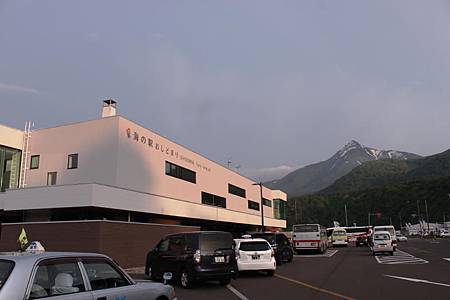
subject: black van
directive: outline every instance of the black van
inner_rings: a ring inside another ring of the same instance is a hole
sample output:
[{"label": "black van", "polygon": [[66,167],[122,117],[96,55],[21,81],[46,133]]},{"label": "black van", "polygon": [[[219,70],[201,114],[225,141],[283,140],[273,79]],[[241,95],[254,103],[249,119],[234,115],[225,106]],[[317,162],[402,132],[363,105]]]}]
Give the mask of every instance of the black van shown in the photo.
[{"label": "black van", "polygon": [[286,235],[280,232],[252,232],[248,234],[253,238],[262,238],[268,241],[271,245],[275,253],[275,257],[277,264],[281,264],[285,262],[292,262],[293,258],[293,250],[292,245]]},{"label": "black van", "polygon": [[237,265],[233,245],[232,235],[230,233],[217,231],[202,231],[200,232],[192,232],[173,234],[166,237],[161,240],[156,247],[147,254],[145,273],[153,280],[161,280],[165,272],[171,272],[174,279],[179,279],[181,284],[185,288],[191,288],[195,282],[200,281],[218,280],[222,286],[230,283],[231,278],[235,277],[237,273]]}]

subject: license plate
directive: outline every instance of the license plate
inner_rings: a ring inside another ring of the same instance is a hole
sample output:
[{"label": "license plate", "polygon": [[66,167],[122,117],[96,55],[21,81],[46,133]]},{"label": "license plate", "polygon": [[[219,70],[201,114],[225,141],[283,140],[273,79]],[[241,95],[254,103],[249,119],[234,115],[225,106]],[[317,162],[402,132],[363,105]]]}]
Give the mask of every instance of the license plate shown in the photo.
[{"label": "license plate", "polygon": [[215,262],[218,263],[224,263],[225,261],[225,257],[221,256],[217,256],[219,257],[215,257]]},{"label": "license plate", "polygon": [[252,259],[255,260],[261,259],[260,258],[260,256],[258,255],[252,255]]}]

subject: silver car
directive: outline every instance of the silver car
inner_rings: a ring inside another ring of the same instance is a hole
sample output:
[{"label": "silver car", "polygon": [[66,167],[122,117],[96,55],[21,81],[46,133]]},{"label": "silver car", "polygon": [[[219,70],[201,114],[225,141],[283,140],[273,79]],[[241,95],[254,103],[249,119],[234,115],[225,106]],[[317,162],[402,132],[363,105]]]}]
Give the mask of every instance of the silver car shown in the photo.
[{"label": "silver car", "polygon": [[0,255],[0,300],[23,300],[44,298],[53,300],[148,300],[152,299],[163,300],[177,300],[173,287],[159,283],[148,281],[135,282],[113,261],[109,257],[100,254],[80,253],[44,252],[39,254],[25,253],[17,253],[6,255]]}]

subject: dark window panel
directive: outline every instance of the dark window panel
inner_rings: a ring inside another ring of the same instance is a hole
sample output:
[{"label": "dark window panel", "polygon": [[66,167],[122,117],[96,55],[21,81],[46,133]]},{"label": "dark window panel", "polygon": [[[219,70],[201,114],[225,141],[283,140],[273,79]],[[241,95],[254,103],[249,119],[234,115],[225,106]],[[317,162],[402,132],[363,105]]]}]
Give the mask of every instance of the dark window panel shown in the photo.
[{"label": "dark window panel", "polygon": [[254,201],[248,200],[248,208],[250,209],[259,211],[260,209],[260,205],[259,203]]},{"label": "dark window panel", "polygon": [[166,161],[165,169],[166,169],[165,173],[170,176],[190,182],[195,184],[196,182],[196,172],[193,171],[188,169]]},{"label": "dark window panel", "polygon": [[230,194],[232,194],[245,198],[246,196],[246,190],[231,184],[228,184],[228,190]]},{"label": "dark window panel", "polygon": [[37,169],[39,168],[40,156],[41,155],[33,155],[32,157],[31,155],[30,164],[30,169]]}]

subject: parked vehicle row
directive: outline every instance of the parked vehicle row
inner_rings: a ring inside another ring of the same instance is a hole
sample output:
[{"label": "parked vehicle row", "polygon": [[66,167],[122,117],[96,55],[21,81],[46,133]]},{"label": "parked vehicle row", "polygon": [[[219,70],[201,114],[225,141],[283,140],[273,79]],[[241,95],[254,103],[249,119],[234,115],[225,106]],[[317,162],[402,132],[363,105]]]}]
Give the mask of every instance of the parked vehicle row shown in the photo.
[{"label": "parked vehicle row", "polygon": [[237,277],[240,271],[257,270],[264,271],[271,277],[276,269],[276,264],[293,261],[293,252],[291,244],[285,235],[281,233],[263,232],[254,232],[233,241],[231,233],[216,231],[199,231],[173,234],[162,239],[147,255],[145,267],[145,273],[153,280],[162,280],[164,273],[170,273],[175,280],[179,281],[182,287],[191,288],[196,282],[217,280],[222,285],[228,285],[232,279]]}]

